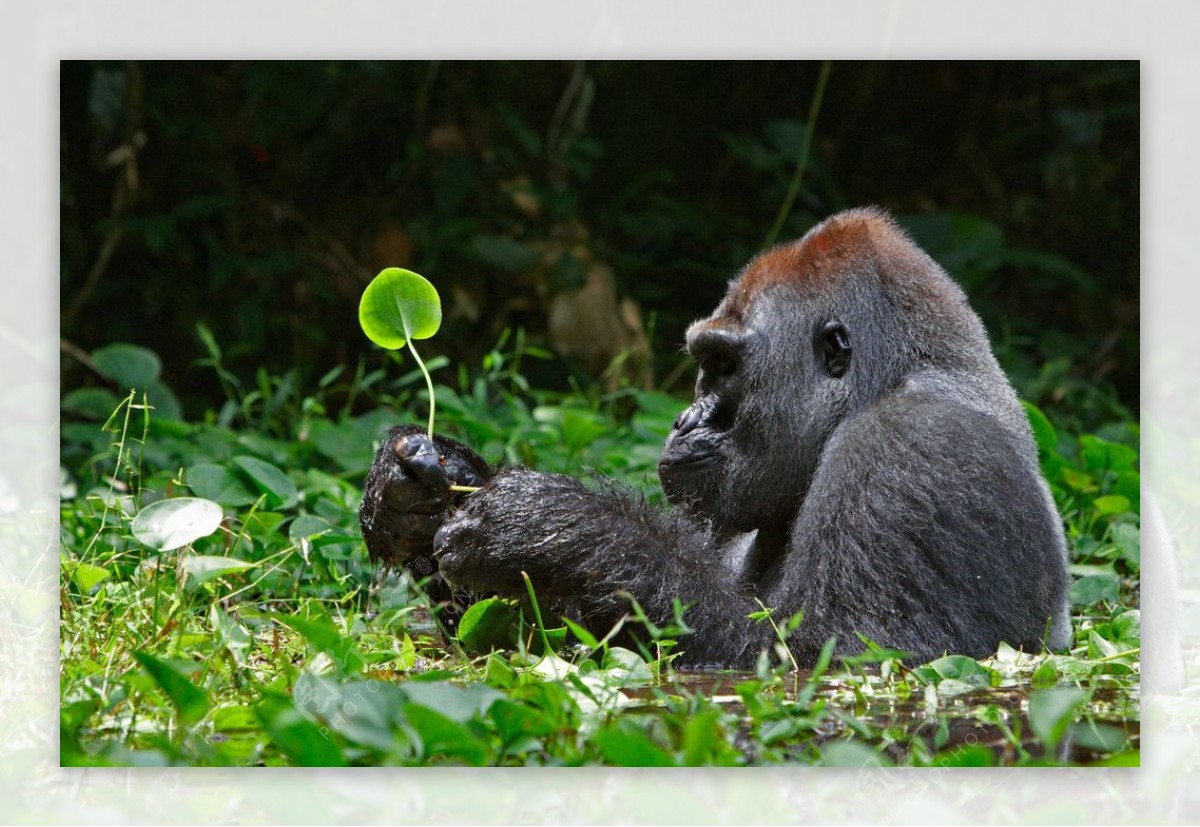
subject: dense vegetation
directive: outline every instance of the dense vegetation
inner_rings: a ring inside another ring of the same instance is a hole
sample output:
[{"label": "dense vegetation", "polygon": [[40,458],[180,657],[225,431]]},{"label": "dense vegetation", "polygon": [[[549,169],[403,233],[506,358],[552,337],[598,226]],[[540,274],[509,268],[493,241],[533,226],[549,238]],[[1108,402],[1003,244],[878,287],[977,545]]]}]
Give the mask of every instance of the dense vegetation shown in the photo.
[{"label": "dense vegetation", "polygon": [[[1137,419],[1137,64],[835,65],[823,81],[820,65],[596,64],[319,64],[64,64],[61,626],[61,759],[68,764],[934,764],[1138,763],[1139,436]],[[884,202],[971,293],[1023,398],[1072,548],[1074,638],[1070,653],[999,652],[982,662],[954,655],[911,669],[886,650],[801,673],[789,669],[784,649],[752,673],[679,673],[670,661],[686,627],[649,629],[654,646],[639,653],[607,645],[605,629],[565,628],[530,601],[485,605],[447,646],[415,583],[368,568],[355,513],[372,450],[389,424],[425,421],[426,386],[408,356],[369,348],[353,319],[359,293],[379,265],[411,265],[430,276],[450,300],[446,329],[431,348],[441,429],[490,457],[573,474],[592,467],[655,499],[657,454],[689,381],[676,350],[683,324],[712,307],[730,274],[779,224],[786,237],[845,203]],[[588,350],[566,332],[574,327],[619,346]],[[804,186],[782,210],[805,147]],[[733,76],[747,89],[733,101],[718,93]],[[824,81],[823,109],[808,105]]]}]

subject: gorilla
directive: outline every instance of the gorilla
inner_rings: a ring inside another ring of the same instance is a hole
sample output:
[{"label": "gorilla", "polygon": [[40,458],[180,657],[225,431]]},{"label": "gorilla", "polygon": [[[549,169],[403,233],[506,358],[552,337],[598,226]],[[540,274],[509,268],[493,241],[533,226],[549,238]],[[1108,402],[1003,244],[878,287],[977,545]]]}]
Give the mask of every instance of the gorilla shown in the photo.
[{"label": "gorilla", "polygon": [[[678,416],[663,450],[658,473],[671,508],[656,508],[612,485],[588,486],[575,478],[516,467],[493,469],[466,445],[408,425],[389,430],[366,480],[359,519],[371,559],[431,574],[435,566],[451,585],[478,595],[522,596],[526,571],[539,597],[567,604],[591,629],[604,633],[629,612],[631,595],[655,624],[671,621],[676,598],[687,607],[682,619],[694,631],[680,640],[681,664],[746,667],[775,642],[774,628],[747,616],[766,605],[785,618],[804,612],[787,645],[799,665],[812,664],[831,635],[841,656],[864,651],[864,638],[923,662],[950,652],[985,657],[1002,642],[1031,651],[1065,648],[1070,640],[1064,530],[1040,471],[1031,430],[1014,391],[993,356],[984,328],[959,287],[881,209],[859,208],[834,215],[797,240],[760,253],[737,274],[714,313],[687,329],[686,349],[699,365],[694,402]],[[474,493],[451,491],[450,485],[482,486]]]}]

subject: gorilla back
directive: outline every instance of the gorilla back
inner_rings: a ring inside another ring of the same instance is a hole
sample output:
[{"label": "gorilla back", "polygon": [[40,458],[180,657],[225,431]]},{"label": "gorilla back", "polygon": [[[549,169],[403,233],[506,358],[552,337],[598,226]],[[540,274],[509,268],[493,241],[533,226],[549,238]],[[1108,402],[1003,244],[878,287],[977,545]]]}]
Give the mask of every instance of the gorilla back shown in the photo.
[{"label": "gorilla back", "polygon": [[[364,494],[361,518],[372,556],[396,563],[431,550],[447,580],[476,593],[524,594],[521,571],[528,572],[539,595],[567,600],[597,630],[604,631],[627,611],[630,593],[656,623],[671,619],[673,597],[688,604],[682,659],[690,664],[749,665],[775,638],[770,626],[747,618],[762,603],[784,614],[805,613],[788,644],[799,663],[811,663],[831,635],[844,655],[863,649],[862,636],[925,661],[949,651],[982,657],[1003,641],[1032,651],[1069,644],[1066,555],[1062,526],[1039,470],[1029,424],[960,288],[880,210],[858,209],[835,215],[797,241],[763,253],[745,265],[712,315],[690,326],[686,348],[700,363],[694,402],[676,419],[658,469],[671,509],[663,513],[613,490],[590,490],[574,479],[516,467],[493,472],[464,445],[440,438],[435,446],[413,447],[426,438],[415,428],[394,428],[379,451]],[[467,497],[405,462],[428,448],[452,467],[470,467],[485,486]],[[431,534],[419,543],[387,533],[387,512],[419,508]]]}]

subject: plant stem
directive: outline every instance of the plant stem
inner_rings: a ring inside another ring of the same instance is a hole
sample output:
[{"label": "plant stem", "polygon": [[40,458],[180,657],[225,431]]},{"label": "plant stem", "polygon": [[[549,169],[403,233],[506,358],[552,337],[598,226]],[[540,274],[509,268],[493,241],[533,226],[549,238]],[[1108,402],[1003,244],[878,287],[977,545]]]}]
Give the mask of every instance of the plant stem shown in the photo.
[{"label": "plant stem", "polygon": [[763,244],[764,249],[774,244],[791,210],[794,201],[798,193],[808,159],[818,115],[822,104],[824,92],[831,66],[831,61],[827,60],[822,63],[813,99],[811,103],[805,133],[802,138],[797,165],[786,196],[774,223]]},{"label": "plant stem", "polygon": [[428,438],[432,442],[434,434],[435,408],[435,395],[431,376],[415,347],[412,339],[408,335],[407,324],[405,331],[408,345],[412,354],[418,365],[425,379],[428,391],[429,399],[429,417],[427,431]]}]

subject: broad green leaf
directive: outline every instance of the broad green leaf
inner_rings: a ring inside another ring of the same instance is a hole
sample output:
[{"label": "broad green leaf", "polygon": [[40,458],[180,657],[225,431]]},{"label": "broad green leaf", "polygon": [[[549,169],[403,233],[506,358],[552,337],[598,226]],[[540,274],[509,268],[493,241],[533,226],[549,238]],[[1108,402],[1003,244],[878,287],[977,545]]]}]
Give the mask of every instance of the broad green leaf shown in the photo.
[{"label": "broad green leaf", "polygon": [[60,402],[60,409],[65,413],[72,413],[103,422],[114,412],[120,402],[119,398],[108,388],[93,387],[74,390],[65,395]]},{"label": "broad green leaf", "polygon": [[633,651],[620,647],[611,647],[605,655],[602,662],[602,668],[609,676],[622,682],[642,682],[652,680],[653,676],[643,658]]},{"label": "broad green leaf", "polygon": [[359,309],[359,320],[364,333],[375,343],[386,349],[403,348],[409,339],[427,339],[433,336],[440,327],[442,315],[439,295],[433,285],[417,273],[399,268],[386,268],[371,281],[363,292]]},{"label": "broad green leaf", "polygon": [[218,504],[207,499],[191,497],[178,497],[153,503],[142,509],[132,521],[131,528],[136,538],[143,544],[161,551],[171,550],[191,543],[216,531],[223,518],[223,512]]},{"label": "broad green leaf", "polygon": [[111,577],[111,572],[104,568],[85,563],[78,563],[71,574],[71,578],[83,594],[88,595],[101,583]]},{"label": "broad green leaf", "polygon": [[492,687],[477,683],[470,683],[464,689],[445,681],[410,681],[403,686],[404,692],[411,702],[434,710],[452,720],[463,722],[485,714],[492,703],[504,696]]},{"label": "broad green leaf", "polygon": [[342,533],[328,521],[315,515],[307,514],[301,514],[293,520],[289,527],[288,533],[290,542],[297,544],[302,540],[306,540],[326,532],[337,533]]},{"label": "broad green leaf", "polygon": [[295,705],[301,710],[351,741],[385,753],[394,749],[399,740],[396,726],[405,698],[402,688],[390,683],[357,680],[341,682],[311,674],[306,672],[297,679],[292,693]]},{"label": "broad green leaf", "polygon": [[1072,604],[1078,606],[1090,606],[1101,601],[1116,602],[1119,595],[1119,580],[1115,574],[1104,573],[1089,575],[1074,581],[1071,585],[1069,595]]},{"label": "broad green leaf", "polygon": [[180,564],[182,568],[188,575],[194,585],[199,585],[222,576],[240,572],[253,568],[258,564],[230,557],[198,555],[187,555],[182,558]]},{"label": "broad green leaf", "polygon": [[468,727],[429,707],[410,702],[403,707],[404,717],[421,743],[425,759],[441,755],[457,757],[471,765],[478,766],[486,762],[488,753],[485,743]]},{"label": "broad green leaf", "polygon": [[1091,435],[1080,436],[1079,442],[1085,469],[1091,472],[1113,471],[1119,474],[1128,471],[1133,470],[1138,460],[1137,452],[1126,445],[1110,442]]},{"label": "broad green leaf", "polygon": [[510,631],[517,617],[516,609],[508,602],[498,597],[492,597],[476,602],[463,614],[458,627],[458,639],[470,651],[481,653],[510,646],[512,642]]},{"label": "broad green leaf", "polygon": [[504,743],[508,744],[524,738],[541,738],[553,733],[554,727],[547,717],[536,709],[502,698],[490,706],[488,714],[496,726],[497,731]]},{"label": "broad green leaf", "polygon": [[915,674],[927,683],[939,683],[945,680],[955,680],[976,687],[998,685],[1001,676],[997,671],[985,666],[974,659],[963,655],[949,655],[933,661],[914,670]]},{"label": "broad green leaf", "polygon": [[1033,673],[1031,677],[1031,682],[1034,687],[1039,688],[1044,688],[1055,686],[1058,682],[1058,673],[1053,659],[1047,658]]},{"label": "broad green leaf", "polygon": [[608,762],[618,766],[639,767],[659,767],[678,766],[673,756],[653,741],[642,731],[631,726],[622,726],[619,722],[597,732],[593,737],[593,741]]},{"label": "broad green leaf", "polygon": [[1104,753],[1111,753],[1122,749],[1128,741],[1128,737],[1125,731],[1114,726],[1090,721],[1080,721],[1071,725],[1070,730],[1073,747],[1089,749]]},{"label": "broad green leaf", "polygon": [[328,732],[305,717],[286,696],[266,694],[255,708],[267,732],[279,748],[301,766],[345,766],[347,762],[342,750],[333,742]]},{"label": "broad green leaf", "polygon": [[973,745],[964,744],[938,753],[933,764],[938,767],[987,767],[994,766],[996,762],[996,756],[992,749],[979,744]]},{"label": "broad green leaf", "polygon": [[134,656],[137,661],[150,675],[167,696],[178,712],[181,720],[184,724],[190,724],[202,719],[209,709],[210,704],[207,694],[200,688],[195,685],[174,665],[141,651],[134,651]]},{"label": "broad green leaf", "polygon": [[1140,610],[1134,609],[1123,612],[1112,621],[1112,635],[1115,640],[1130,648],[1140,646]]},{"label": "broad green leaf", "polygon": [[1028,713],[1030,725],[1035,734],[1046,747],[1047,753],[1052,753],[1074,718],[1075,711],[1084,701],[1086,697],[1085,691],[1074,686],[1037,691],[1031,696],[1028,705]]},{"label": "broad green leaf", "polygon": [[720,712],[714,708],[694,716],[687,722],[683,736],[683,765],[688,766],[703,766],[708,758],[714,754],[721,741],[718,723]]},{"label": "broad green leaf", "polygon": [[1140,532],[1137,526],[1122,523],[1114,526],[1110,529],[1110,535],[1122,558],[1133,570],[1140,570]]},{"label": "broad green leaf", "polygon": [[98,349],[91,354],[91,358],[99,371],[124,391],[132,389],[143,389],[157,380],[161,372],[161,361],[155,353],[145,348],[125,343],[116,343]]},{"label": "broad green leaf", "polygon": [[821,766],[860,768],[887,766],[889,763],[883,755],[865,744],[857,741],[834,741],[823,748]]},{"label": "broad green leaf", "polygon": [[1099,516],[1105,516],[1123,513],[1131,510],[1130,502],[1127,497],[1119,495],[1107,495],[1094,499],[1093,505]]},{"label": "broad green leaf", "polygon": [[245,472],[259,489],[271,496],[279,507],[286,509],[295,505],[299,499],[298,492],[294,484],[281,469],[270,463],[252,456],[242,455],[233,457],[232,462]]}]

